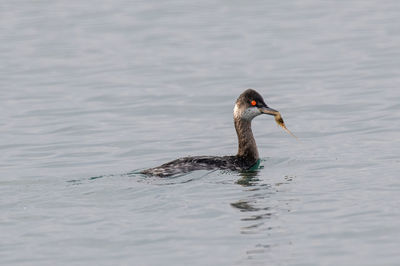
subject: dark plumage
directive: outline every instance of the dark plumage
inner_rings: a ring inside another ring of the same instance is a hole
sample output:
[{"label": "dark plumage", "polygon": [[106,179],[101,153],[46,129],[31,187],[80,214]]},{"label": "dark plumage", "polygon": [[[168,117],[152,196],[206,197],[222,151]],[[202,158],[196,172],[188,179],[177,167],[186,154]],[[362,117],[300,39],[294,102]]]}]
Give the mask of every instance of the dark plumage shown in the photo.
[{"label": "dark plumage", "polygon": [[251,128],[251,122],[253,118],[261,114],[277,115],[277,111],[268,107],[259,93],[254,90],[248,89],[241,94],[236,101],[234,112],[234,123],[238,138],[238,153],[234,156],[197,156],[180,158],[157,167],[148,169],[141,172],[142,174],[159,176],[162,177],[198,170],[209,170],[218,169],[238,171],[243,170],[248,170],[258,163],[259,156],[256,144]]}]

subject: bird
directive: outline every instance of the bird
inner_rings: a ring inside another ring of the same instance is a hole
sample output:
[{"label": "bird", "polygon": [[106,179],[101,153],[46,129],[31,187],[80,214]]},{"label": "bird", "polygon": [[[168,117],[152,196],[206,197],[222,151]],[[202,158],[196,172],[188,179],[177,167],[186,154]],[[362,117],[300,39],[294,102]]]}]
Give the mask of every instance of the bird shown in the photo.
[{"label": "bird", "polygon": [[253,89],[247,89],[238,97],[235,103],[233,111],[233,118],[238,140],[238,151],[236,155],[226,156],[194,156],[181,158],[168,162],[157,167],[147,169],[140,172],[141,174],[149,176],[167,177],[186,173],[197,170],[213,170],[218,169],[222,170],[241,171],[254,170],[258,168],[260,163],[259,155],[255,139],[252,132],[251,123],[254,118],[260,115],[265,114],[275,116],[277,123],[287,130],[278,111],[269,107],[265,102],[263,98],[258,92]]}]

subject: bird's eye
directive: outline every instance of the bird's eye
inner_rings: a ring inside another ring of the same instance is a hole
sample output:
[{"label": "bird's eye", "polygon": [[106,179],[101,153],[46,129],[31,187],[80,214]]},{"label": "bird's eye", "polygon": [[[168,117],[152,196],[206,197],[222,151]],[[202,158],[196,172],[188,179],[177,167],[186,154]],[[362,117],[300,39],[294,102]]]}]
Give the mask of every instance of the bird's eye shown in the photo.
[{"label": "bird's eye", "polygon": [[258,103],[254,100],[252,100],[251,103],[252,106],[254,106]]}]

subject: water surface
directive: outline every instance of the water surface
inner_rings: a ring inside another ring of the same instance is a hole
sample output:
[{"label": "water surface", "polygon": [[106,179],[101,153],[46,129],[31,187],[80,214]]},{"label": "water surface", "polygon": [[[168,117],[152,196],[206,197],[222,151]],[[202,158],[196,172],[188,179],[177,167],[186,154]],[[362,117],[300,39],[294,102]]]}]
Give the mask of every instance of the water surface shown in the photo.
[{"label": "water surface", "polygon": [[[203,1],[196,3],[177,1],[17,1],[5,1],[0,4],[0,135],[0,195],[0,263],[6,265],[360,265],[399,265],[400,221],[399,145],[400,81],[400,6],[398,1],[252,1]],[[281,112],[289,129],[302,140],[297,141],[279,128],[270,116],[257,117],[252,126],[264,167],[252,174],[217,171],[200,171],[174,178],[146,178],[133,172],[186,155],[226,155],[236,153],[236,137],[232,121],[233,104],[238,95],[247,88],[254,88],[264,96],[268,104]]]}]

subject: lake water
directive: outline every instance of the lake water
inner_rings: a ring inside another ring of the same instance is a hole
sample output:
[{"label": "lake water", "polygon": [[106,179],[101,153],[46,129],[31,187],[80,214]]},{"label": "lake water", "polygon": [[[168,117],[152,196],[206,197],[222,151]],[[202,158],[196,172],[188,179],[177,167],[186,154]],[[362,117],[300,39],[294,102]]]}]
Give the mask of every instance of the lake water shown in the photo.
[{"label": "lake water", "polygon": [[[0,4],[0,264],[9,265],[400,265],[400,88],[400,1],[337,1],[148,1],[5,1]],[[237,143],[232,121],[233,105],[239,94],[247,88],[254,88],[264,96],[268,104],[281,112],[289,129],[300,138],[299,142],[279,128],[270,116],[257,117],[252,124],[264,167],[252,174],[217,171],[200,171],[174,178],[147,178],[133,172],[188,155],[224,155],[236,153]]]}]

